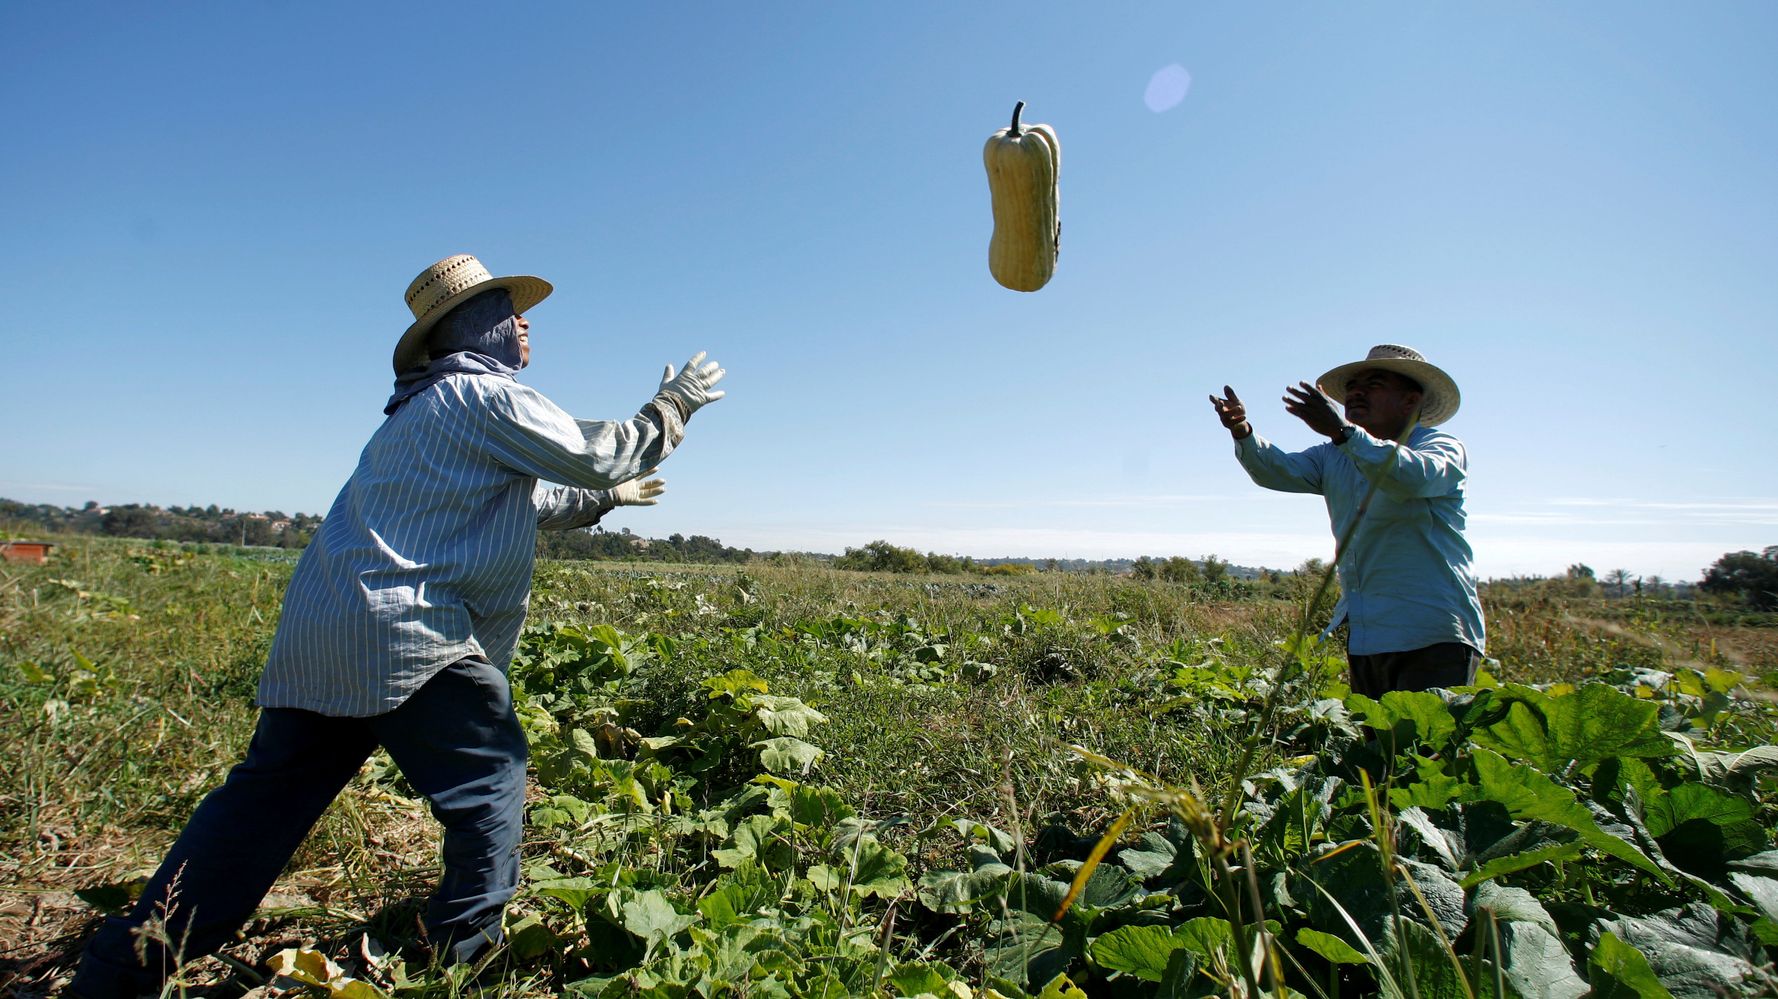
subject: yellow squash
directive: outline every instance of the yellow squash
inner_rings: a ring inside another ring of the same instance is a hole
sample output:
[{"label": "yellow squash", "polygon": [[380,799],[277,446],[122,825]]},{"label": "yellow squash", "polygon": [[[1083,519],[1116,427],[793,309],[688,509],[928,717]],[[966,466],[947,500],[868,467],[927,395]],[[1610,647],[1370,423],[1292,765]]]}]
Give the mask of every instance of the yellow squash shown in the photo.
[{"label": "yellow squash", "polygon": [[1010,127],[997,130],[986,143],[983,155],[991,192],[994,227],[989,249],[990,271],[997,282],[1012,290],[1031,292],[1042,288],[1052,276],[1059,251],[1060,229],[1058,183],[1060,159],[1059,143],[1053,130],[1047,125],[1021,125],[1019,118],[1025,103],[1019,101],[1014,110]]}]

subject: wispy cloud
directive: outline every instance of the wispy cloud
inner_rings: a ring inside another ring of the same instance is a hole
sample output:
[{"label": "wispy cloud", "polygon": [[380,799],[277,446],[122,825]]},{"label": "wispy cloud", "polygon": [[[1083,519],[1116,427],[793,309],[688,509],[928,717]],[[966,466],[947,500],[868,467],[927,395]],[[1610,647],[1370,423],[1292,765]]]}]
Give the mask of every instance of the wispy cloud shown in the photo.
[{"label": "wispy cloud", "polygon": [[1032,497],[998,500],[940,500],[921,503],[920,507],[934,509],[978,509],[982,510],[1084,508],[1154,509],[1179,508],[1201,503],[1229,502],[1234,498],[1224,494],[1177,494],[1172,495],[1070,496]]},{"label": "wispy cloud", "polygon": [[95,492],[101,489],[100,485],[82,483],[26,482],[0,480],[0,494],[11,492],[36,492],[34,491],[83,494]]},{"label": "wispy cloud", "polygon": [[1745,498],[1671,501],[1647,500],[1613,497],[1564,497],[1547,500],[1548,505],[1557,506],[1674,511],[1692,511],[1757,512],[1778,513],[1778,500],[1759,498]]},{"label": "wispy cloud", "polygon": [[1535,506],[1474,511],[1470,519],[1477,524],[1504,524],[1562,526],[1670,527],[1743,525],[1758,527],[1778,526],[1778,501],[1751,499],[1660,501],[1607,498],[1564,497],[1540,501]]}]

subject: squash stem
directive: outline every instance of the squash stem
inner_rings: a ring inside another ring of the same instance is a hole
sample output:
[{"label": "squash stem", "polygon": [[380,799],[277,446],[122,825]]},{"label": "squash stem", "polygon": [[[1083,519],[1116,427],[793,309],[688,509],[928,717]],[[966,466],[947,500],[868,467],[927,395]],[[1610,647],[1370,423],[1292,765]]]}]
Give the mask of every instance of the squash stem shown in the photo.
[{"label": "squash stem", "polygon": [[1012,113],[1011,123],[1008,135],[1015,138],[1021,135],[1020,126],[1020,115],[1026,103],[1018,100]]}]

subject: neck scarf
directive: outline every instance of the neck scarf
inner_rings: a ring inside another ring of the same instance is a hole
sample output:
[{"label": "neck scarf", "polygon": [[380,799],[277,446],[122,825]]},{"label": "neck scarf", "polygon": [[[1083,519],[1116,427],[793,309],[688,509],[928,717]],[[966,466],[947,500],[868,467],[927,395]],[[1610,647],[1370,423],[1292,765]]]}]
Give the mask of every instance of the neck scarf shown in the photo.
[{"label": "neck scarf", "polygon": [[515,316],[510,295],[505,289],[494,289],[475,296],[458,305],[439,321],[427,337],[430,360],[424,365],[411,368],[397,376],[393,393],[384,407],[385,415],[392,414],[407,400],[451,373],[481,374],[513,379],[521,366],[522,356]]}]

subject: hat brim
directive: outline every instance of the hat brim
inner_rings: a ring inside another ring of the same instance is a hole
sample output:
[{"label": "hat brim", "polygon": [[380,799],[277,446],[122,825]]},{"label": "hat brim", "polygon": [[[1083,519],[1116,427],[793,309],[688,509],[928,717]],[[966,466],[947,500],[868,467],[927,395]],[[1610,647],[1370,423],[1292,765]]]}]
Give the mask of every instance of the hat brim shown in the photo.
[{"label": "hat brim", "polygon": [[548,297],[554,286],[542,278],[525,275],[492,278],[469,286],[439,302],[405,331],[399,340],[393,355],[394,370],[397,374],[426,363],[425,337],[436,324],[457,305],[478,294],[495,289],[505,289],[511,294],[515,314],[523,314]]},{"label": "hat brim", "polygon": [[1377,369],[1395,372],[1413,380],[1422,387],[1422,402],[1418,425],[1429,427],[1448,421],[1459,410],[1460,396],[1456,383],[1446,372],[1428,362],[1402,358],[1378,358],[1340,365],[1328,371],[1317,380],[1318,387],[1337,400],[1343,399],[1350,378],[1363,371]]}]

